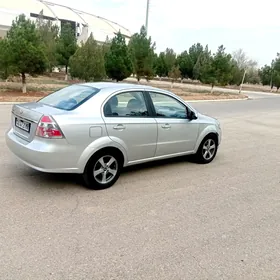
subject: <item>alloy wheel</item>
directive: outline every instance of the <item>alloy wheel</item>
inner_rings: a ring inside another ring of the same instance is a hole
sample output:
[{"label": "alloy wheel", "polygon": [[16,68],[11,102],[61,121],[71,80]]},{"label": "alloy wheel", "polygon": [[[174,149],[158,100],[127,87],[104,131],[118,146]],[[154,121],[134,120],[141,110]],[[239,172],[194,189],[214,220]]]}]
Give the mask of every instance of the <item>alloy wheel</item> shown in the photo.
[{"label": "alloy wheel", "polygon": [[101,184],[107,184],[113,180],[117,174],[118,170],[118,163],[116,159],[112,156],[108,155],[107,156],[103,156],[95,163],[93,171],[93,175],[96,181]]},{"label": "alloy wheel", "polygon": [[204,144],[202,148],[202,154],[204,159],[208,161],[209,160],[213,158],[211,157],[214,157],[216,150],[216,144],[214,140],[212,139],[207,139]]}]

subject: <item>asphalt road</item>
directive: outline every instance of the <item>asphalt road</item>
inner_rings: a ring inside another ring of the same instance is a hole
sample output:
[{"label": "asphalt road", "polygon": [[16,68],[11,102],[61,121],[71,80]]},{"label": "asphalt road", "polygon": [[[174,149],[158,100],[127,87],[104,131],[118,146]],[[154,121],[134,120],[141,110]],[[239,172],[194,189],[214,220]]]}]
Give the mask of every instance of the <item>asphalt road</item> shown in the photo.
[{"label": "asphalt road", "polygon": [[[223,141],[215,161],[208,165],[198,165],[179,159],[127,169],[113,188],[103,191],[90,191],[79,185],[79,180],[75,176],[43,174],[32,170],[20,163],[7,149],[3,135],[0,139],[0,280],[51,279],[68,280],[131,279],[157,280],[166,279],[279,279],[280,249],[280,175],[279,171],[280,153],[280,98],[269,95],[256,95],[254,100],[242,101],[192,103],[195,108],[219,118],[223,127]],[[10,123],[10,106],[2,105],[0,109],[0,132],[2,136]]]}]

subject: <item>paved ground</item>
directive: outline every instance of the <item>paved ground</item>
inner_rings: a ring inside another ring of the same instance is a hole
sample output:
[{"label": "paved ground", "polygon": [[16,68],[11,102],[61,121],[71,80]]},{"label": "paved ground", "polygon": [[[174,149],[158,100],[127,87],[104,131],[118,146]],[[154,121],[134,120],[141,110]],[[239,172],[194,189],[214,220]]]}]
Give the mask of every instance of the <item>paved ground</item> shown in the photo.
[{"label": "paved ground", "polygon": [[[113,188],[100,192],[89,191],[80,186],[76,177],[67,175],[47,175],[31,170],[20,163],[10,153],[5,146],[4,137],[0,138],[0,278],[4,280],[47,279],[87,279],[132,279],[158,279],[279,279],[280,247],[280,179],[279,175],[280,135],[279,119],[280,97],[266,96],[255,100],[226,102],[215,102],[195,103],[194,106],[204,112],[220,118],[224,130],[223,141],[216,160],[209,165],[202,166],[187,162],[183,159],[131,168],[125,172]],[[9,106],[1,105],[0,110],[0,131],[2,136],[9,123]]]}]

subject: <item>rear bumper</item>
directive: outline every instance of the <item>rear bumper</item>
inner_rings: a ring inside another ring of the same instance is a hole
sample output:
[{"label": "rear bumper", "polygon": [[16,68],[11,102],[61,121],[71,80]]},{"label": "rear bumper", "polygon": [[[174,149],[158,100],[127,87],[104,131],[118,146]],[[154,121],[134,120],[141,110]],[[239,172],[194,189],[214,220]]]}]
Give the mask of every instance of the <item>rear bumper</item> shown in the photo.
[{"label": "rear bumper", "polygon": [[17,156],[20,160],[28,166],[36,170],[49,173],[82,173],[77,166],[77,164],[79,157],[75,147],[70,145],[63,139],[52,140],[36,138],[31,142],[26,141],[17,136],[13,133],[13,129],[10,129],[6,134],[6,143],[11,152]]}]

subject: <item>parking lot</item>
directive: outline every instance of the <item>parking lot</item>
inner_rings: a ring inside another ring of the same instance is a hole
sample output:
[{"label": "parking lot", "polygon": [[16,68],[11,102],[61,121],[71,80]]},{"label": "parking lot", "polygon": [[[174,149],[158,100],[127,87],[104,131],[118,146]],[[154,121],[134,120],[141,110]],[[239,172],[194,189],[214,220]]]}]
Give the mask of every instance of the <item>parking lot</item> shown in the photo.
[{"label": "parking lot", "polygon": [[193,106],[202,112],[220,118],[223,130],[222,144],[214,161],[208,165],[200,165],[189,162],[184,158],[127,168],[114,187],[101,191],[89,191],[79,184],[79,176],[43,174],[26,167],[11,154],[5,144],[4,134],[9,125],[11,105],[0,105],[0,279],[6,280],[45,279],[95,279],[132,279],[158,280],[166,279],[279,279],[280,247],[280,125],[280,96],[252,94],[253,100],[224,102],[211,102],[193,103]]}]

